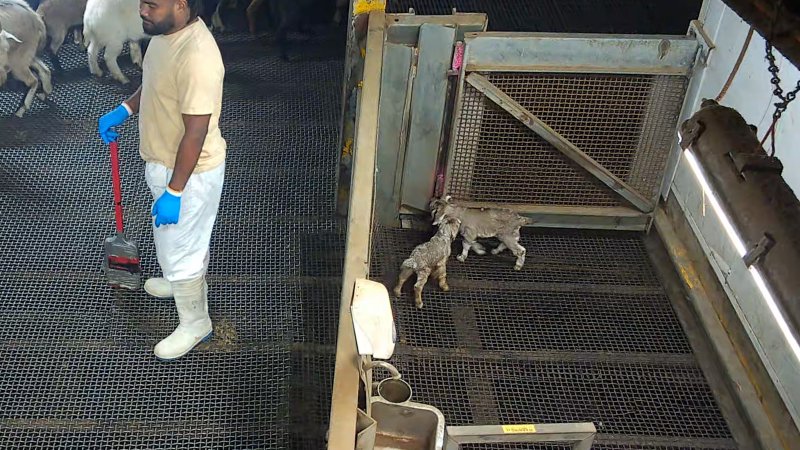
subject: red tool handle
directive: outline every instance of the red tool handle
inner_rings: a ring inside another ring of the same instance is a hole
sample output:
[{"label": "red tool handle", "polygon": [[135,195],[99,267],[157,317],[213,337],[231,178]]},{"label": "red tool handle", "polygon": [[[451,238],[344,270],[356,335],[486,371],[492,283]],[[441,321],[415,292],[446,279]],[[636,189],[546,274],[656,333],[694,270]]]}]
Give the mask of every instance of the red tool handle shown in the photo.
[{"label": "red tool handle", "polygon": [[112,172],[112,176],[114,195],[116,222],[116,229],[118,233],[123,233],[123,212],[122,205],[121,186],[119,164],[118,143],[115,141],[110,143],[110,148]]}]

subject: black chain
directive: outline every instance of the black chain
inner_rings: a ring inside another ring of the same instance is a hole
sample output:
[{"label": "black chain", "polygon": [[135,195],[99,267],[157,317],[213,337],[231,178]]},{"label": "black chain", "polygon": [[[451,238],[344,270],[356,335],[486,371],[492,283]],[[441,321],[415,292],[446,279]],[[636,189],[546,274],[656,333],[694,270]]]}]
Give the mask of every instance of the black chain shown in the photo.
[{"label": "black chain", "polygon": [[798,80],[797,85],[793,90],[789,92],[784,96],[784,92],[780,84],[781,80],[779,77],[779,69],[776,64],[773,52],[773,47],[769,41],[766,41],[766,57],[769,63],[769,71],[772,75],[771,82],[774,86],[773,94],[781,101],[775,103],[776,108],[772,118],[777,121],[786,110],[788,106],[796,97],[799,92],[800,94],[800,80]]},{"label": "black chain", "polygon": [[781,85],[781,80],[779,76],[779,69],[776,64],[771,41],[774,37],[776,24],[783,5],[783,0],[779,0],[776,5],[772,23],[770,27],[770,34],[769,38],[765,39],[766,47],[766,58],[769,64],[768,71],[772,74],[771,81],[774,87],[773,94],[780,100],[774,104],[776,109],[773,114],[773,122],[767,134],[771,136],[771,156],[775,155],[775,130],[778,121],[787,109],[789,104],[795,99],[800,90],[800,80],[798,80],[797,85],[794,89],[784,95],[784,91]]}]

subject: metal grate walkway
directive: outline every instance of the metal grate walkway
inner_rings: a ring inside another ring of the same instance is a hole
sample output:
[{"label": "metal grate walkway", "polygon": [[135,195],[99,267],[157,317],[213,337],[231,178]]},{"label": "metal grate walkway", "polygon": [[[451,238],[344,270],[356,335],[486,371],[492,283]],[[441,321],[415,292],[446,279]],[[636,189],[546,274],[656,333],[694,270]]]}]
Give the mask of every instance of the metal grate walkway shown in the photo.
[{"label": "metal grate walkway", "polygon": [[[66,45],[62,59],[66,72],[55,77],[55,91],[48,105],[36,100],[34,109],[23,120],[11,119],[23,92],[0,91],[0,404],[0,448],[202,448],[319,449],[323,447],[331,393],[344,238],[343,223],[334,217],[334,194],[344,37],[324,35],[296,44],[293,62],[283,64],[273,48],[241,35],[218,36],[227,72],[221,128],[229,145],[226,184],[212,246],[210,308],[216,337],[179,361],[166,364],[155,361],[151,348],[178,324],[174,305],[139,293],[112,292],[100,272],[103,239],[114,229],[108,152],[94,131],[98,117],[127,97],[132,87],[124,88],[106,79],[90,79],[84,54],[73,44]],[[128,234],[140,240],[146,276],[156,275],[157,269],[149,225],[150,201],[138,152],[135,119],[121,128],[123,190]],[[119,59],[135,86],[138,76],[126,54]]]},{"label": "metal grate walkway", "polygon": [[[640,237],[630,234],[565,232],[524,230],[521,243],[529,252],[524,269],[513,271],[514,258],[507,252],[498,256],[469,256],[464,264],[454,260],[462,245],[457,240],[447,270],[451,292],[443,293],[431,282],[423,292],[425,310],[414,308],[412,282],[406,284],[402,298],[393,301],[399,344],[392,360],[414,390],[415,400],[441,408],[449,425],[484,425],[514,423],[594,422],[600,434],[596,448],[716,448],[731,449],[737,447],[652,265]],[[427,233],[378,227],[373,238],[371,277],[393,288],[399,267],[414,246],[428,239]],[[559,448],[527,446],[477,447],[482,449]],[[654,444],[667,440],[676,445],[663,447]]]}]

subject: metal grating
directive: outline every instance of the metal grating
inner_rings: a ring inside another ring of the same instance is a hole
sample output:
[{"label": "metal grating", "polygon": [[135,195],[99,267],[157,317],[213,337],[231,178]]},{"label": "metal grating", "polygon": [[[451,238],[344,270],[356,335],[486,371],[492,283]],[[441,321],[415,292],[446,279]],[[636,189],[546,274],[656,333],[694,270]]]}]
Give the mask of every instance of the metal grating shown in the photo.
[{"label": "metal grating", "polygon": [[[96,118],[121,102],[133,88],[89,76],[84,52],[70,42],[62,49],[65,72],[55,74],[53,94],[47,103],[34,100],[34,108],[22,121],[10,118],[22,99],[21,90],[0,91],[0,369],[0,448],[323,448],[332,384],[345,235],[344,222],[333,215],[343,40],[321,32],[308,41],[295,43],[292,63],[281,62],[275,50],[243,34],[217,35],[227,70],[221,127],[229,145],[225,189],[211,247],[210,312],[215,325],[215,338],[173,364],[158,363],[152,355],[152,346],[173,330],[178,320],[172,302],[148,298],[144,293],[112,292],[101,273],[102,241],[114,230],[107,148],[96,137]],[[127,232],[140,241],[145,276],[158,275],[150,229],[150,200],[137,150],[138,134],[133,119],[121,127],[121,163]],[[118,59],[125,73],[137,84],[137,72],[126,55]]]},{"label": "metal grating", "polygon": [[[392,300],[399,340],[393,361],[412,387],[415,400],[441,408],[449,425],[520,423],[594,422],[602,438],[614,437],[633,444],[632,448],[660,448],[651,442],[657,437],[684,443],[685,448],[736,448],[727,425],[702,374],[678,320],[654,272],[639,234],[523,229],[521,242],[529,251],[524,270],[514,272],[512,256],[470,255],[464,264],[451,257],[447,267],[451,292],[443,293],[431,281],[424,291],[425,309],[414,308],[411,283],[406,284],[402,297]],[[370,277],[393,287],[400,264],[414,246],[426,240],[430,233],[374,226]],[[495,446],[485,448],[556,448],[560,447]],[[596,448],[627,448],[609,443]],[[460,250],[460,238],[452,249]]]},{"label": "metal grating", "polygon": [[731,439],[731,435],[700,370],[693,368],[615,363],[547,362],[529,362],[511,358],[493,359],[466,357],[444,357],[437,352],[414,352],[400,349],[392,359],[404,378],[411,384],[416,401],[433,405],[440,409],[449,425],[487,425],[509,423],[543,423],[594,422],[600,434],[627,435],[642,439],[646,436],[679,437],[685,439]]},{"label": "metal grating", "polygon": [[[659,283],[650,264],[643,243],[633,235],[596,232],[583,234],[567,231],[552,231],[542,230],[535,233],[523,232],[520,242],[527,250],[526,263],[521,271],[512,270],[515,259],[507,252],[497,255],[478,256],[471,252],[465,264],[455,261],[448,265],[448,274],[465,281],[482,283],[489,282],[529,288],[556,283],[562,286],[593,289],[599,285],[609,286],[621,292],[625,287],[655,289],[660,291]],[[373,239],[373,254],[370,271],[371,276],[382,278],[396,274],[399,267],[415,246],[430,238],[430,233],[377,226]],[[462,252],[459,238],[453,243],[452,253]],[[494,240],[483,240],[491,249],[499,243]]]},{"label": "metal grating", "polygon": [[[613,173],[650,199],[656,194],[672,143],[672,131],[679,114],[686,82],[684,77],[663,76],[584,74],[494,73],[487,75],[490,81]],[[611,191],[544,140],[467,83],[464,90],[448,181],[448,193],[459,199],[485,202],[577,206],[617,206],[626,204]]]}]

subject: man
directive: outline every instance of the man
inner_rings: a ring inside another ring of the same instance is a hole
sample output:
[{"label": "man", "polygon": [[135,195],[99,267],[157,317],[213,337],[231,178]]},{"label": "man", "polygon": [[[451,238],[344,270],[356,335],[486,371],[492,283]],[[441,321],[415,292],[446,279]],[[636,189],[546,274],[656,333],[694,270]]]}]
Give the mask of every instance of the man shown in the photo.
[{"label": "man", "polygon": [[112,128],[123,123],[131,115],[139,113],[140,155],[146,162],[146,180],[155,201],[152,208],[154,241],[163,278],[150,278],[143,287],[149,294],[159,298],[174,298],[180,321],[175,331],[156,345],[154,352],[159,359],[170,360],[181,357],[212,334],[212,324],[208,314],[206,274],[208,263],[210,238],[217,214],[224,178],[226,143],[218,127],[222,98],[224,68],[219,50],[213,37],[197,14],[197,0],[140,0],[140,12],[145,32],[153,36],[144,58],[142,85],[131,97],[114,110],[99,119],[99,134],[106,144],[116,140],[119,135]]}]

